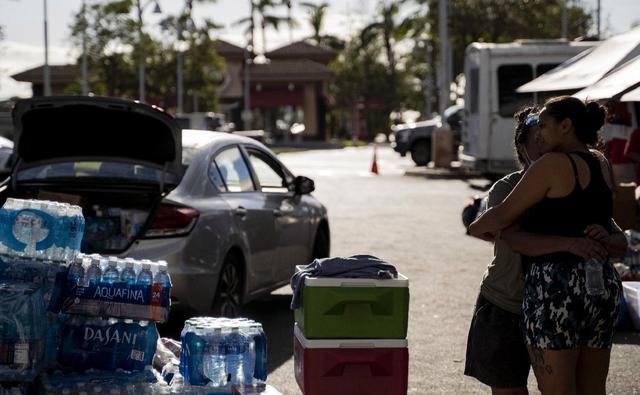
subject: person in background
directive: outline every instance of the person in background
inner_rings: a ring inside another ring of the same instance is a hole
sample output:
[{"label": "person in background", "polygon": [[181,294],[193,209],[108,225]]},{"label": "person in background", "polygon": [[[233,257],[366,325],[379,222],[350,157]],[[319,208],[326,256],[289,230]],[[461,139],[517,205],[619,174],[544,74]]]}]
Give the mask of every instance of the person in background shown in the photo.
[{"label": "person in background", "polygon": [[629,139],[626,144],[624,150],[624,155],[625,159],[633,163],[635,172],[635,181],[637,186],[640,186],[640,128],[636,128],[631,134]]},{"label": "person in background", "polygon": [[[566,238],[569,251],[576,240],[587,235],[611,248],[607,252],[621,251],[627,244],[622,240],[614,249],[612,215],[612,182],[608,163],[601,153],[588,149],[599,142],[598,132],[604,123],[606,110],[595,102],[586,103],[569,95],[548,99],[538,117],[541,149],[545,154],[528,169],[518,184],[503,202],[491,208],[476,220],[469,228],[472,235],[480,236],[503,230],[505,240],[513,246],[524,241],[536,246],[537,254],[525,253],[525,285],[522,314],[526,343],[540,390],[544,394],[605,394],[614,324],[621,292],[620,278],[612,265],[602,258],[602,252],[593,245],[579,253],[571,252],[558,253],[556,248],[548,248],[530,237],[522,237],[517,228],[541,237],[540,242],[550,235]],[[586,290],[585,261],[592,258],[597,259],[601,265],[604,287],[602,295],[591,295]]]},{"label": "person in background", "polygon": [[[520,322],[520,317],[524,285],[524,278],[520,254],[512,249],[497,233],[489,237],[485,235],[484,239],[494,241],[494,258],[488,266],[483,278],[468,336],[465,375],[473,377],[492,388],[492,394],[528,394],[527,385],[530,362]],[[489,208],[501,203],[515,186],[531,163],[541,156],[537,141],[537,107],[525,107],[514,115],[515,122],[514,144],[518,160],[523,169],[510,174],[495,183],[490,190],[484,201]],[[557,252],[572,251],[586,256],[588,250],[594,249],[599,252],[601,257],[606,257],[606,251],[600,242],[587,237],[579,237],[568,244],[565,238],[553,236],[536,237],[519,230],[526,240],[515,243],[520,252],[536,254],[538,250],[552,248]]]}]

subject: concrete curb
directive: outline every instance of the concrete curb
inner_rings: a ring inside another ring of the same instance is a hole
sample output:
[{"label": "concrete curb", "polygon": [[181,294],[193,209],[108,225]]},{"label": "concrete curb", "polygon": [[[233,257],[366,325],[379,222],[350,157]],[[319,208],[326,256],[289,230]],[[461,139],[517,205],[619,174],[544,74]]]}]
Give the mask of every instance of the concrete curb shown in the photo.
[{"label": "concrete curb", "polygon": [[457,168],[439,168],[417,167],[416,168],[410,169],[405,172],[405,176],[423,177],[429,179],[454,179],[465,180],[470,179],[483,178],[480,173]]}]

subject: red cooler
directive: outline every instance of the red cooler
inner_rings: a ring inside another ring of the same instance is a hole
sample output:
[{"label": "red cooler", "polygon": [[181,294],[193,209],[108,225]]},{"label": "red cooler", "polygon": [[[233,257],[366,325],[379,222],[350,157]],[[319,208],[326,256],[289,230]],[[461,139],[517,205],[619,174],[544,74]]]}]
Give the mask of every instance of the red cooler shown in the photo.
[{"label": "red cooler", "polygon": [[294,331],[294,350],[295,374],[297,382],[304,395],[406,395],[408,379],[408,353],[407,340],[391,339],[377,339],[314,340],[306,339],[296,324]]}]

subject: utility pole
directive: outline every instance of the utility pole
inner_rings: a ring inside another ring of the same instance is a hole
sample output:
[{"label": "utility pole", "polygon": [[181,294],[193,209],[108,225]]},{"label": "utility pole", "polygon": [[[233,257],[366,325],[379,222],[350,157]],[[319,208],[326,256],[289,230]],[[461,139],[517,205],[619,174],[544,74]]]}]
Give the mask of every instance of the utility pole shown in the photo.
[{"label": "utility pole", "polygon": [[88,93],[88,73],[87,50],[87,30],[86,5],[86,0],[82,0],[82,21],[83,25],[82,46],[82,95],[87,97]]},{"label": "utility pole", "polygon": [[151,2],[155,3],[155,8],[153,13],[157,14],[161,13],[161,10],[157,0],[150,0],[144,5],[141,4],[142,0],[136,0],[136,5],[138,17],[138,25],[139,63],[138,67],[139,81],[139,101],[144,103],[146,99],[145,84],[145,60],[146,60],[143,42],[143,21],[142,17],[143,15],[143,11]]},{"label": "utility pole", "polygon": [[599,41],[601,38],[601,0],[597,0],[597,37]]},{"label": "utility pole", "polygon": [[425,43],[427,67],[425,78],[424,88],[425,94],[425,111],[424,118],[429,119],[433,112],[432,98],[433,92],[433,48],[432,43],[428,40],[426,40]]},{"label": "utility pole", "polygon": [[242,117],[244,129],[248,129],[251,122],[252,115],[250,107],[250,66],[252,62],[252,56],[254,45],[254,17],[255,5],[253,0],[250,0],[250,28],[248,40],[248,44],[244,51],[243,96],[243,106]]},{"label": "utility pole", "polygon": [[449,70],[448,31],[447,0],[439,0],[439,28],[440,50],[440,59],[439,84],[439,112],[442,117],[449,101],[449,85],[448,76],[451,74]]},{"label": "utility pole", "polygon": [[44,75],[44,93],[43,91],[44,96],[51,96],[51,89],[50,72],[48,56],[48,23],[47,0],[44,0],[44,50],[45,54]]},{"label": "utility pole", "polygon": [[561,38],[566,39],[568,38],[567,29],[567,0],[562,0],[562,19],[561,23],[562,31],[561,35],[562,34]]},{"label": "utility pole", "polygon": [[136,3],[138,18],[138,41],[139,49],[138,47],[139,55],[138,75],[139,83],[139,102],[145,102],[145,98],[146,94],[145,89],[145,59],[143,47],[143,38],[142,23],[143,25],[142,15],[143,9],[141,4],[141,0],[137,0]]}]

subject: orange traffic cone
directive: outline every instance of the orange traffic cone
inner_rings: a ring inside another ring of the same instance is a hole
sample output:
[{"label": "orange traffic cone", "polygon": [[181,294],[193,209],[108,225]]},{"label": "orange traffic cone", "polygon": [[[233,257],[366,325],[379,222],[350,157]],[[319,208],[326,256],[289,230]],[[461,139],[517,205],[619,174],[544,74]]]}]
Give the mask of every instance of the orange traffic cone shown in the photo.
[{"label": "orange traffic cone", "polygon": [[374,150],[373,159],[371,167],[371,172],[375,174],[378,174],[377,155],[377,145],[374,145]]}]

